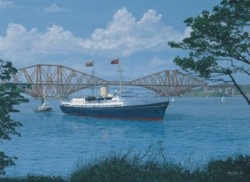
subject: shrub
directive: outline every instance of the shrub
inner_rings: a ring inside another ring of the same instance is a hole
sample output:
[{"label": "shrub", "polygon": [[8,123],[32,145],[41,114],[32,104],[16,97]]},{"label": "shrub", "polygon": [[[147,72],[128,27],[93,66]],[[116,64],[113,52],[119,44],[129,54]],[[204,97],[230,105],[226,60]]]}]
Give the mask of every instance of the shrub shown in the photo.
[{"label": "shrub", "polygon": [[184,168],[179,164],[174,164],[165,160],[163,155],[158,152],[152,153],[148,150],[146,154],[128,152],[124,154],[118,154],[115,152],[110,154],[106,156],[103,156],[96,160],[95,161],[78,165],[75,171],[71,174],[70,179],[71,182],[81,182],[85,181],[92,182],[121,182],[125,181],[134,182],[141,182],[164,181],[186,181],[191,179],[190,171]]},{"label": "shrub", "polygon": [[231,182],[238,181],[236,182],[245,181],[247,182],[250,181],[250,156],[237,155],[235,158],[229,157],[225,160],[212,160],[208,163],[207,167],[207,171],[209,178],[210,181],[224,181]]}]

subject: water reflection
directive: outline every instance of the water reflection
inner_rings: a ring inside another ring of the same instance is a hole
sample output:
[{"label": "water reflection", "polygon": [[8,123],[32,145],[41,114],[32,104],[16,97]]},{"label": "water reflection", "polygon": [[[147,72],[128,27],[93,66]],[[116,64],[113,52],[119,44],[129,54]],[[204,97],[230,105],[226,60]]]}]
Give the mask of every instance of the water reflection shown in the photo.
[{"label": "water reflection", "polygon": [[79,132],[84,133],[87,135],[93,135],[100,136],[100,138],[107,140],[112,138],[119,139],[126,138],[131,135],[131,134],[141,138],[141,136],[147,135],[149,137],[153,137],[157,136],[164,135],[164,126],[162,122],[141,121],[123,120],[111,120],[107,119],[89,118],[80,117],[76,116],[64,115],[61,118],[62,122],[70,128],[71,128],[73,132]]}]

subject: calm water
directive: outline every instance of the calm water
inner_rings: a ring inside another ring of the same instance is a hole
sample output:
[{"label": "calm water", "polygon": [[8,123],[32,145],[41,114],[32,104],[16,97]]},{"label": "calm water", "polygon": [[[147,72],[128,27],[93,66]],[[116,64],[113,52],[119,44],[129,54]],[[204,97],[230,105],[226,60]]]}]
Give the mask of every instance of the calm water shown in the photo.
[{"label": "calm water", "polygon": [[22,122],[23,126],[17,130],[22,134],[22,137],[15,137],[10,141],[3,142],[0,146],[8,155],[17,156],[16,166],[7,169],[7,175],[12,176],[22,176],[29,174],[68,175],[75,167],[78,160],[90,160],[114,150],[117,151],[126,151],[132,147],[136,151],[145,151],[151,144],[162,143],[168,158],[174,161],[180,162],[185,158],[191,158],[195,161],[205,161],[211,158],[222,158],[239,153],[250,154],[250,108],[241,97],[235,97],[233,98],[226,98],[226,102],[222,103],[220,98],[177,98],[169,106],[166,112],[165,118],[162,123],[152,122],[126,121],[82,118],[74,116],[64,115],[59,108],[59,101],[55,100],[49,100],[54,110],[49,113],[36,113],[33,111],[39,104],[41,100],[32,100],[28,103],[18,107],[22,112],[12,115],[14,119]]}]

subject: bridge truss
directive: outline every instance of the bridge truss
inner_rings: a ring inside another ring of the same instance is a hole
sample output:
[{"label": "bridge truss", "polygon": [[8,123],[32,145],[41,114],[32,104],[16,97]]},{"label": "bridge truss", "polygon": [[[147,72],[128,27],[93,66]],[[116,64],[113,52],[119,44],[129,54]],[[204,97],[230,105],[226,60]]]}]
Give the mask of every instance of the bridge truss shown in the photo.
[{"label": "bridge truss", "polygon": [[[70,68],[61,65],[40,64],[36,65],[19,69],[17,74],[12,76],[13,82],[20,84],[24,83],[26,84],[30,84],[31,88],[24,90],[25,93],[33,97],[37,98],[42,97],[45,95],[48,97],[59,97],[69,95],[80,90],[96,86],[109,85],[116,85],[120,84],[120,81],[108,81]],[[131,81],[122,82],[122,85],[131,86],[137,86],[146,88],[155,92],[163,96],[178,96],[196,87],[206,86],[206,83],[199,80],[193,77],[183,74],[176,70],[166,70],[154,74]]]},{"label": "bridge truss", "polygon": [[60,97],[68,95],[83,89],[91,87],[95,84],[96,85],[103,85],[107,84],[107,81],[87,74],[81,72],[61,65],[50,65],[46,64],[42,65],[41,64],[19,69],[17,74],[12,76],[15,83],[23,83],[31,85],[31,89],[26,89],[24,92],[27,94],[37,98],[46,95],[46,97]]},{"label": "bridge truss", "polygon": [[154,91],[162,96],[179,96],[184,93],[191,90],[191,89],[202,86],[206,86],[206,83],[199,80],[186,74],[184,74],[176,70],[166,70],[138,79],[135,80],[130,82],[131,85],[144,87],[150,90]]}]

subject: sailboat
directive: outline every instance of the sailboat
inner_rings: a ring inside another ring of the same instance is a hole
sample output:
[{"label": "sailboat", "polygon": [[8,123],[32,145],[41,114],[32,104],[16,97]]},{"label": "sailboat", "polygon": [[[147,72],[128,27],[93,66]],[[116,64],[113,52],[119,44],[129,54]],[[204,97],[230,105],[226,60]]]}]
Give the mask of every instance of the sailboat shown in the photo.
[{"label": "sailboat", "polygon": [[175,100],[174,96],[173,98],[172,96],[171,102],[174,102]]},{"label": "sailboat", "polygon": [[221,99],[222,103],[225,103],[225,99],[223,95]]},{"label": "sailboat", "polygon": [[38,106],[37,110],[38,112],[42,112],[51,111],[52,109],[52,108],[46,101],[46,95],[44,91],[43,93],[43,97],[42,98],[41,105]]}]

